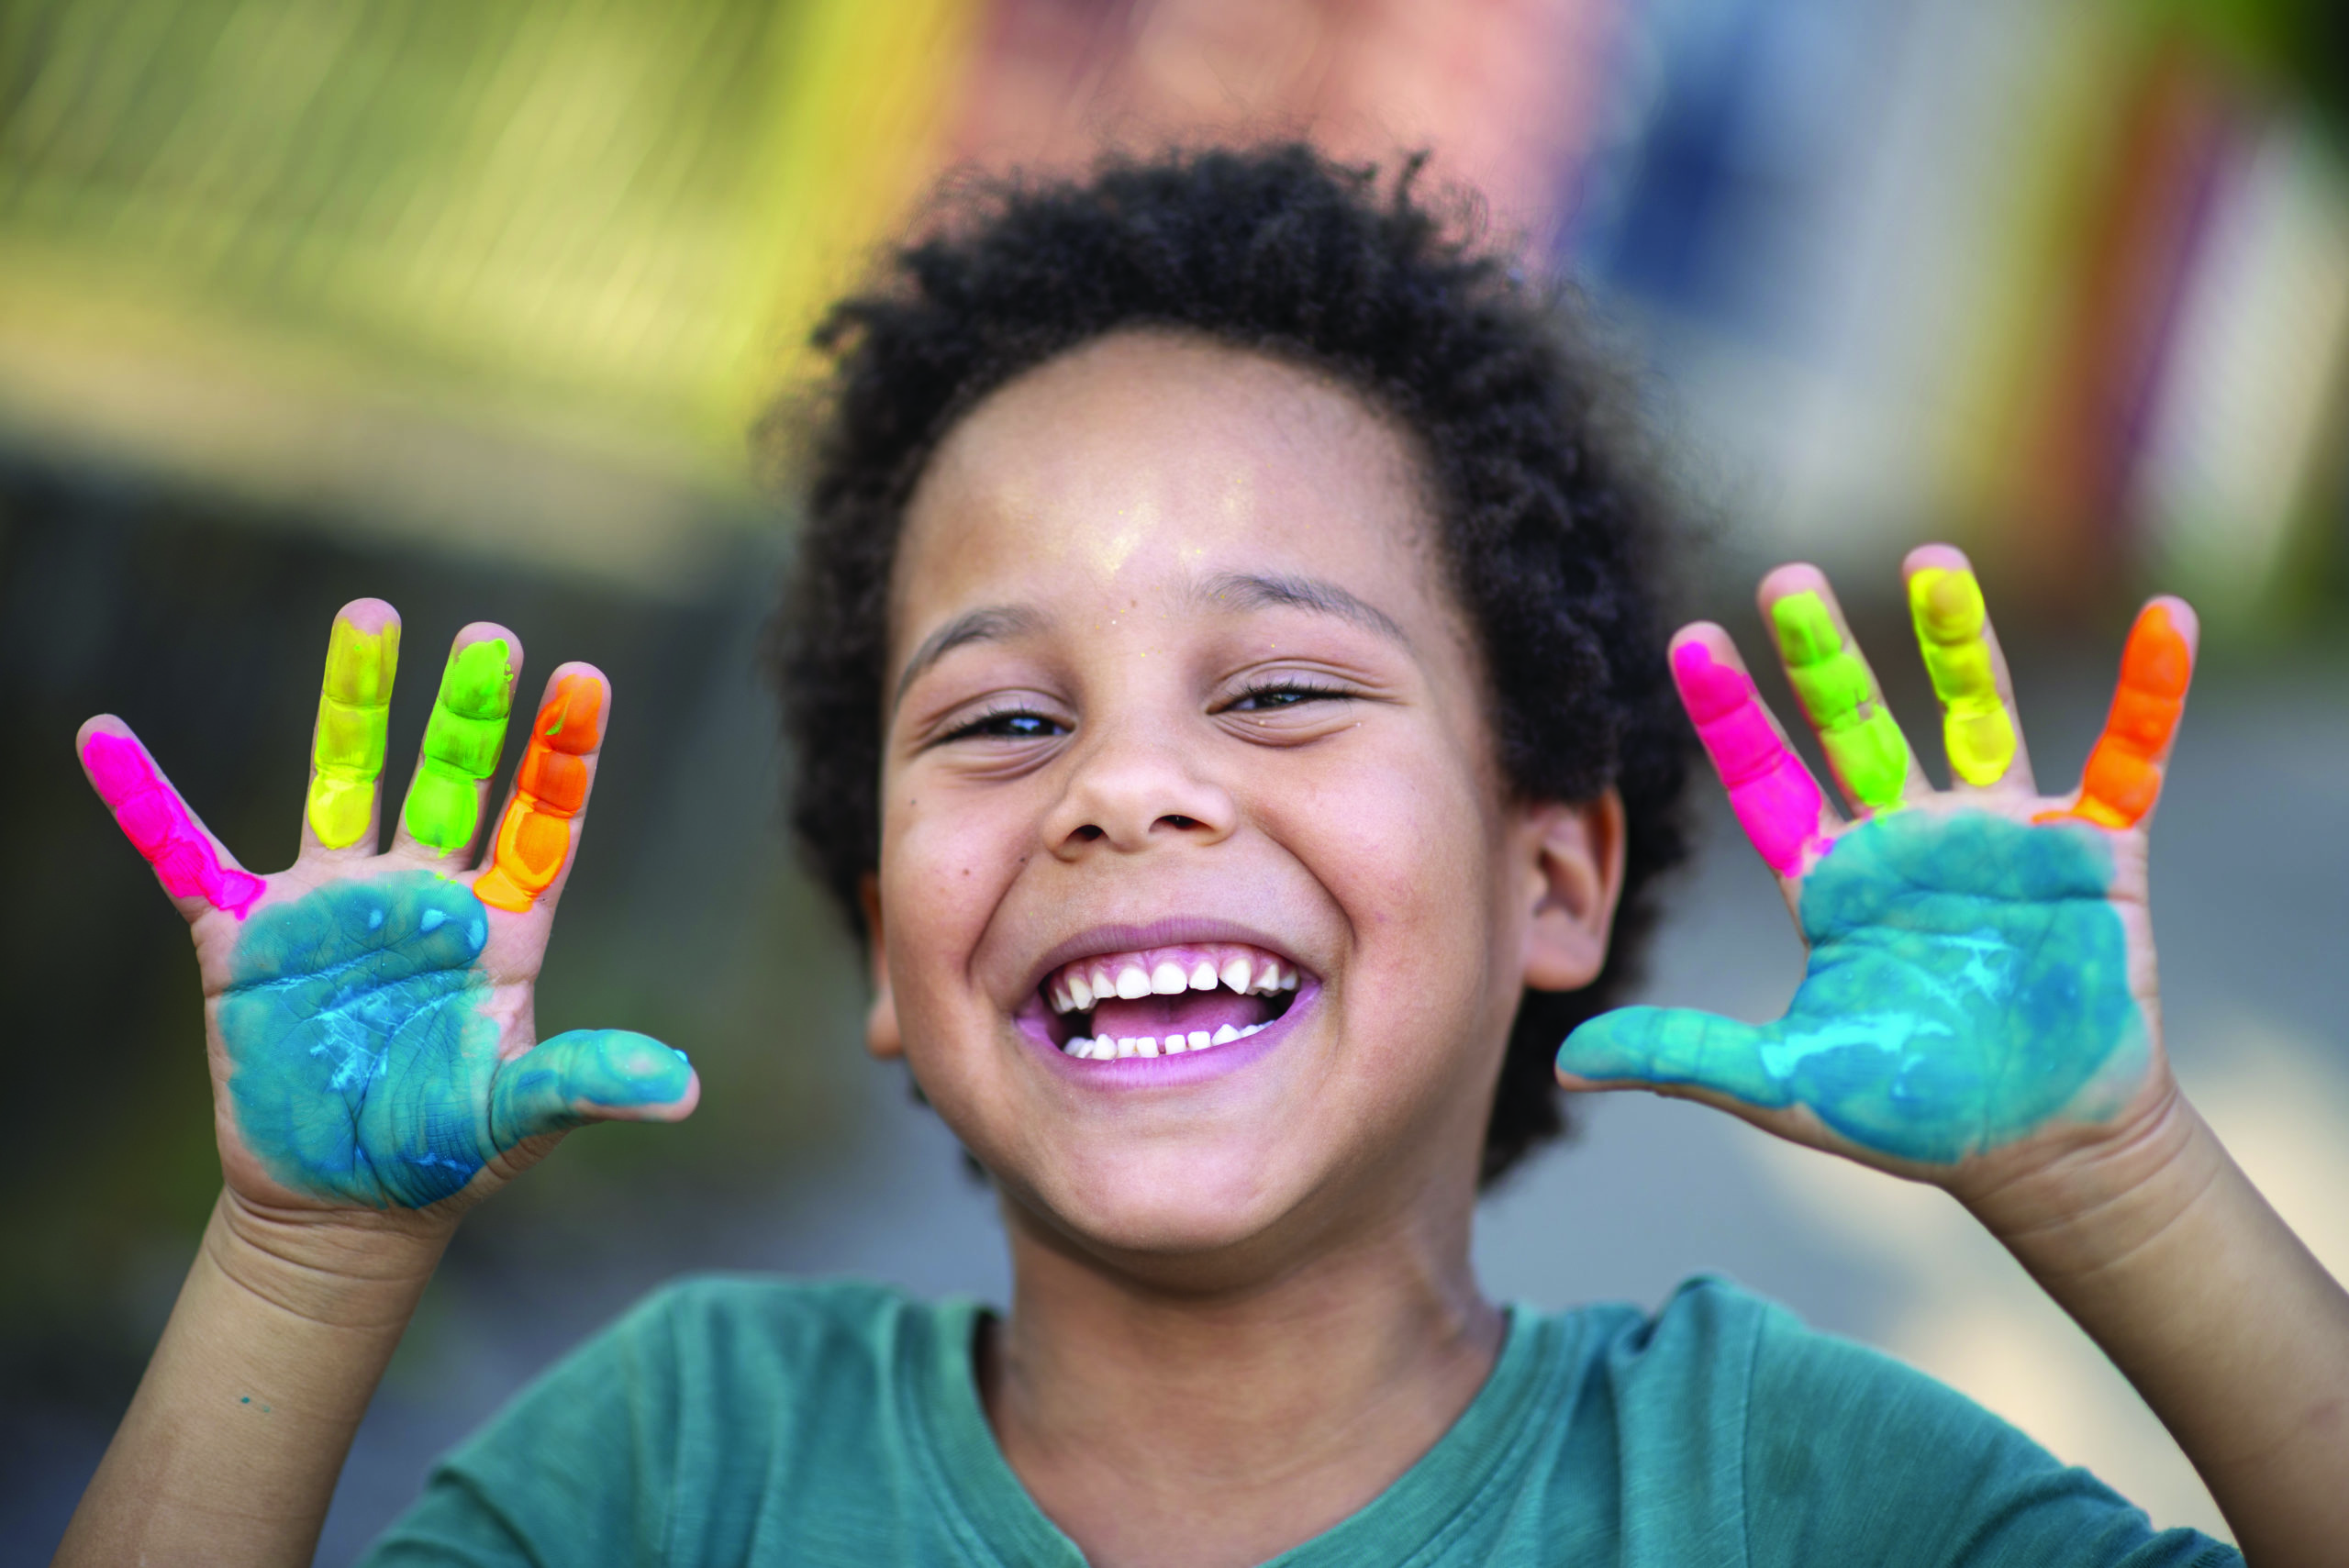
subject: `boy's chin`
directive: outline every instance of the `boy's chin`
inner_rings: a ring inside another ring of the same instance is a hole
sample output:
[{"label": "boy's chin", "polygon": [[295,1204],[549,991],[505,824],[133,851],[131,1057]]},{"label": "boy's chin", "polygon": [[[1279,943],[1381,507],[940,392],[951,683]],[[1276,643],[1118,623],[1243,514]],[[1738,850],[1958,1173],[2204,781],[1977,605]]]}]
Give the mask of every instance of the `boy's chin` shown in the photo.
[{"label": "boy's chin", "polygon": [[1146,1265],[1150,1273],[1193,1265],[1220,1274],[1218,1259],[1229,1262],[1283,1229],[1300,1206],[1303,1191],[1292,1194],[1267,1171],[1152,1170],[1152,1161],[1112,1170],[1091,1168],[1039,1175],[1037,1182],[1013,1184],[1035,1218],[1097,1256]]}]

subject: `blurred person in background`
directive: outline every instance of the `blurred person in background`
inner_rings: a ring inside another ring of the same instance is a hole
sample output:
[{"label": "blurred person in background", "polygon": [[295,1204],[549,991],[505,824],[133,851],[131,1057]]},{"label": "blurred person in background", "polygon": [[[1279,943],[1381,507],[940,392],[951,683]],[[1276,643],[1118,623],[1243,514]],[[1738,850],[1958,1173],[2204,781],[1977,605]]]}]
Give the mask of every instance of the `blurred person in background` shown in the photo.
[{"label": "blurred person in background", "polygon": [[[1466,1262],[1476,1192],[1561,1127],[1560,1092],[1642,1087],[1703,1099],[1784,1138],[1951,1192],[2110,1354],[2176,1435],[2257,1564],[2328,1562],[2349,1529],[2349,1300],[2243,1177],[2171,1078],[2162,1041],[2143,849],[2195,654],[2193,612],[2157,598],[2131,632],[2110,722],[2077,789],[2041,793],[1969,563],[1945,546],[1913,550],[1902,574],[1955,782],[1932,790],[1819,572],[1791,565],[1764,578],[1762,609],[1842,806],[1795,759],[1721,628],[1661,633],[1670,538],[1623,416],[1547,292],[1448,229],[1412,188],[1284,147],[1186,154],[976,193],[824,329],[835,363],[782,659],[802,837],[873,956],[872,1052],[898,1059],[1001,1193],[1015,1279],[1008,1309],[770,1279],[691,1281],[662,1291],[557,1367],[440,1467],[375,1562],[2223,1562],[2230,1549],[2144,1516],[1951,1391],[1719,1282],[1696,1281],[1659,1309],[1503,1310]],[[225,1189],[176,1310],[59,1558],[306,1562],[353,1429],[457,1220],[586,1120],[684,1118],[700,1089],[682,1055],[626,1030],[534,1034],[531,987],[577,848],[616,693],[590,665],[554,668],[503,812],[488,797],[522,653],[495,623],[460,631],[385,852],[382,717],[399,655],[396,613],[361,599],[334,623],[297,862],[273,877],[244,872],[117,718],[91,719],[76,742],[91,781],[192,925],[200,963]],[[1806,937],[1811,967],[1786,1020],[1765,1027],[1614,1004],[1681,842],[1674,687]]]}]

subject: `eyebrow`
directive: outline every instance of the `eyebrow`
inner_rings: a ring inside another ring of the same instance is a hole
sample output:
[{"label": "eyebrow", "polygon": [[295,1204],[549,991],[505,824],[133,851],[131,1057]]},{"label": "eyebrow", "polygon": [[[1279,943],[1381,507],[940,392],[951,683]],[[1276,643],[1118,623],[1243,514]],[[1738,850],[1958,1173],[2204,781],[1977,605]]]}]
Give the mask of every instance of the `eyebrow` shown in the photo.
[{"label": "eyebrow", "polygon": [[1227,573],[1204,580],[1194,591],[1195,598],[1241,609],[1291,607],[1335,617],[1391,639],[1409,651],[1414,645],[1401,626],[1384,611],[1337,584],[1324,580],[1292,574],[1263,574]]},{"label": "eyebrow", "polygon": [[973,609],[946,623],[928,637],[910,657],[896,685],[892,706],[901,701],[913,681],[952,650],[974,642],[1002,640],[1037,628],[1043,619],[1034,609],[1015,606],[996,606]]}]

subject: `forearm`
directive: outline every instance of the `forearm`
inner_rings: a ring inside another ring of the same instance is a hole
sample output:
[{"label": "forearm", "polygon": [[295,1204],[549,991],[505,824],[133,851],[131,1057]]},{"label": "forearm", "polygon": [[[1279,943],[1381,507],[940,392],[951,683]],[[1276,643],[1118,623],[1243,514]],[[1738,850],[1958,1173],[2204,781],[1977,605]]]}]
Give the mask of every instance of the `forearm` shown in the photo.
[{"label": "forearm", "polygon": [[1987,1195],[1973,1207],[2023,1265],[2101,1347],[2167,1427],[2218,1501],[2254,1568],[2337,1562],[2349,1531],[2349,1298],[2250,1183],[2193,1107],[2180,1095],[2131,1144]]},{"label": "forearm", "polygon": [[224,1194],[133,1402],[73,1518],[55,1561],[61,1564],[142,1562],[307,1564],[352,1435],[429,1279],[447,1235],[393,1223],[347,1235],[232,1210]]}]

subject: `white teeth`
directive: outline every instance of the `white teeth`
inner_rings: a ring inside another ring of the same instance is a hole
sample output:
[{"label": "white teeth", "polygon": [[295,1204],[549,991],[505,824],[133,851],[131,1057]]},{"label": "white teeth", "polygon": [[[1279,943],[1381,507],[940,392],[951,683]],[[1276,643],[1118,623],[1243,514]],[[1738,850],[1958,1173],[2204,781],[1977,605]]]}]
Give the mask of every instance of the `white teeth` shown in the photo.
[{"label": "white teeth", "polygon": [[[1138,957],[1093,962],[1088,972],[1074,967],[1046,982],[1045,999],[1056,1015],[1081,1015],[1111,997],[1132,1000],[1152,995],[1174,995],[1189,991],[1212,991],[1219,985],[1239,994],[1270,995],[1298,990],[1301,971],[1273,957],[1234,954],[1218,969],[1210,958],[1194,961],[1187,972],[1176,962],[1165,959],[1146,972]],[[1120,1050],[1118,1042],[1103,1035],[1092,1040],[1097,1059],[1142,1053],[1136,1050]],[[1208,1038],[1209,1044],[1225,1043],[1227,1026]],[[1170,1042],[1163,1049],[1170,1051],[1204,1047]],[[1113,981],[1109,966],[1119,964]],[[1253,1033],[1252,1028],[1237,1033]]]},{"label": "white teeth", "polygon": [[1105,1061],[1136,1057],[1152,1058],[1200,1051],[1253,1035],[1268,1025],[1259,1024],[1241,1028],[1226,1023],[1210,1034],[1205,1029],[1166,1036],[1163,1040],[1152,1037],[1130,1037],[1114,1040],[1107,1036],[1073,1038],[1060,1049],[1072,1059]]}]

